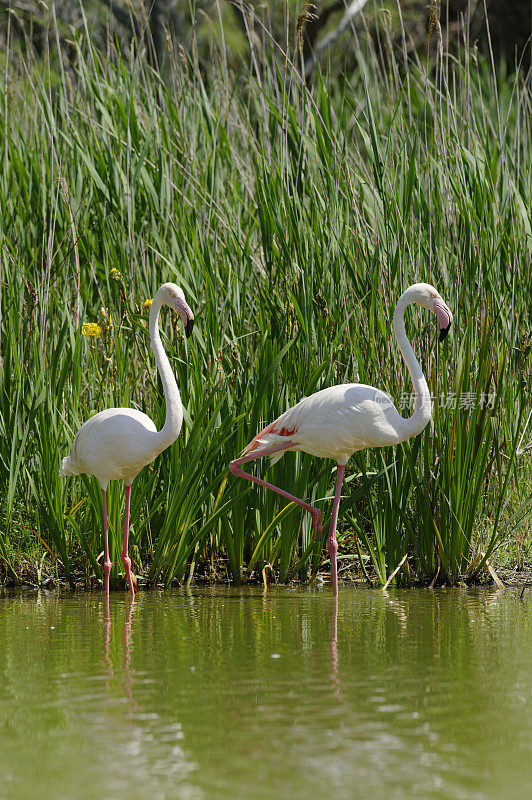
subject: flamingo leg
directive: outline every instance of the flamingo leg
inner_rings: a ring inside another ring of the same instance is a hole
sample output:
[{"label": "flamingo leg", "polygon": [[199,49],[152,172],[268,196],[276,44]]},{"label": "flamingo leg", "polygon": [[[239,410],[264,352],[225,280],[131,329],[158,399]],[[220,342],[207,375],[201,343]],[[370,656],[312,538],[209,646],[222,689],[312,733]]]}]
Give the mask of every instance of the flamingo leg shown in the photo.
[{"label": "flamingo leg", "polygon": [[107,509],[107,501],[106,490],[102,489],[103,507],[104,537],[104,583],[107,601],[108,604],[109,594],[109,580],[112,564],[109,555],[108,532]]},{"label": "flamingo leg", "polygon": [[129,530],[130,508],[131,485],[126,485],[125,490],[125,507],[124,530],[122,556],[122,562],[124,566],[126,578],[129,585],[129,587],[132,600],[135,595],[131,571],[131,560],[128,554],[128,540]]},{"label": "flamingo leg", "polygon": [[338,546],[336,536],[336,529],[341,495],[341,491],[345,469],[345,465],[338,465],[335,493],[328,539],[329,550],[331,562],[331,578],[333,590],[333,597],[337,599],[338,593],[337,570],[337,554]]},{"label": "flamingo leg", "polygon": [[240,465],[288,448],[292,446],[293,442],[288,442],[256,453],[252,453],[232,461],[229,465],[229,470],[237,477],[244,478],[273,491],[297,504],[312,515],[314,534],[315,538],[320,538],[322,532],[321,511],[315,507],[278,487],[242,470]]}]

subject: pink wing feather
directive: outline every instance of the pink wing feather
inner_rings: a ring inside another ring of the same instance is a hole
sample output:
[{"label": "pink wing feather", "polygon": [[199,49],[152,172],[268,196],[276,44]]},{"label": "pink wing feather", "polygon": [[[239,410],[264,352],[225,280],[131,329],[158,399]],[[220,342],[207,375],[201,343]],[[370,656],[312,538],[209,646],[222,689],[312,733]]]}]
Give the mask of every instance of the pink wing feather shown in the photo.
[{"label": "pink wing feather", "polygon": [[[285,419],[292,409],[290,409],[276,420],[267,426],[254,437],[244,449],[243,453],[246,454],[258,448],[260,444],[267,444],[262,441],[268,434],[273,434],[277,436],[290,437],[297,433],[297,425],[290,426],[289,420]],[[282,423],[289,423],[286,425]]]}]

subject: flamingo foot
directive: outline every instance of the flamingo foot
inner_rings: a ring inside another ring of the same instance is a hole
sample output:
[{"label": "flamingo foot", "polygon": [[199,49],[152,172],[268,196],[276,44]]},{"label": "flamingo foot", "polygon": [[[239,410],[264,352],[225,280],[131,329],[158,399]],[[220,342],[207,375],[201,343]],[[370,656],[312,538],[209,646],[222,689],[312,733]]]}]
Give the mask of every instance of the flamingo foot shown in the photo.
[{"label": "flamingo foot", "polygon": [[321,539],[323,530],[321,514],[321,511],[317,511],[317,513],[312,515],[313,524],[314,532],[314,539]]},{"label": "flamingo foot", "polygon": [[132,600],[135,596],[135,592],[136,578],[132,575],[131,566],[131,560],[128,555],[123,555],[122,560],[124,566],[126,583],[128,584]]}]

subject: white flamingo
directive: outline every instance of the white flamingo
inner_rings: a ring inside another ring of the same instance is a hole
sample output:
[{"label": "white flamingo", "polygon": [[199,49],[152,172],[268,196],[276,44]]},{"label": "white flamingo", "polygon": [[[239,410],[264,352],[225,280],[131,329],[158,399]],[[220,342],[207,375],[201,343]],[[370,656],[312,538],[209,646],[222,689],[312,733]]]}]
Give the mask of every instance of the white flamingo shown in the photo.
[{"label": "white flamingo", "polygon": [[440,342],[444,339],[452,321],[452,313],[435,288],[424,282],[409,287],[398,300],[393,317],[393,328],[413,384],[415,400],[413,416],[405,418],[400,415],[387,395],[378,389],[364,384],[343,384],[324,389],[303,399],[256,435],[246,447],[242,457],[231,462],[229,468],[233,474],[263,486],[298,504],[312,515],[315,536],[319,537],[322,531],[321,514],[319,509],[281,489],[242,470],[240,465],[267,455],[273,456],[272,464],[287,451],[303,451],[319,457],[335,459],[338,465],[335,493],[328,542],[331,561],[333,596],[337,598],[337,551],[336,530],[343,478],[347,461],[353,453],[365,448],[395,445],[422,432],[431,417],[432,405],[428,387],[420,365],[406,336],[404,314],[407,306],[416,303],[436,313],[440,326]]},{"label": "white flamingo", "polygon": [[190,336],[193,328],[194,316],[185,299],[182,289],[173,283],[165,283],[158,290],[151,305],[149,317],[149,328],[150,340],[157,367],[162,381],[166,404],[166,421],[160,432],[147,415],[134,408],[111,408],[98,413],[83,424],[74,439],[70,456],[63,459],[60,476],[78,475],[84,473],[96,476],[100,484],[103,498],[104,537],[105,541],[104,570],[106,595],[109,596],[109,576],[112,564],[109,555],[107,517],[107,487],[110,480],[124,479],[125,485],[125,514],[122,559],[132,598],[134,591],[128,547],[131,484],[143,467],[153,461],[157,455],[173,443],[179,435],[183,419],[183,412],[179,390],[174,375],[160,339],[158,319],[161,307],[167,305],[176,311],[183,320],[186,336]]}]

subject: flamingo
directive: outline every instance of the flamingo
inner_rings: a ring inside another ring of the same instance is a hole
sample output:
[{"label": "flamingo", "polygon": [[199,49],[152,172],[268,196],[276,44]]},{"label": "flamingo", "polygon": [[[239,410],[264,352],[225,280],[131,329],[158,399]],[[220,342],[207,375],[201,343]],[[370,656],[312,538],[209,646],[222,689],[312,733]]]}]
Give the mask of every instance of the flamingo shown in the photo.
[{"label": "flamingo", "polygon": [[270,489],[300,506],[311,514],[315,538],[319,538],[322,533],[321,513],[319,509],[278,487],[242,470],[241,465],[268,455],[273,465],[286,451],[301,451],[323,458],[335,459],[338,465],[334,499],[328,539],[328,544],[331,562],[331,580],[334,598],[338,597],[336,530],[343,478],[347,462],[351,455],[364,448],[392,446],[420,433],[428,423],[432,412],[431,398],[423,372],[406,335],[404,317],[407,306],[415,303],[436,313],[440,327],[440,341],[444,340],[452,321],[452,313],[436,289],[427,283],[419,283],[411,286],[402,294],[396,305],[393,317],[393,329],[413,384],[415,400],[413,414],[408,419],[401,416],[386,393],[376,388],[363,384],[341,384],[324,389],[304,398],[257,434],[245,448],[241,457],[232,461],[228,467],[234,475]]},{"label": "flamingo", "polygon": [[109,555],[107,518],[107,487],[110,480],[124,479],[125,485],[125,511],[122,560],[132,600],[135,596],[128,545],[131,485],[139,472],[177,439],[182,425],[183,411],[179,389],[159,335],[159,314],[162,306],[166,305],[175,310],[183,321],[187,338],[191,335],[195,318],[186,301],[182,289],[173,283],[165,283],[158,290],[150,307],[149,322],[150,342],[163,386],[166,404],[166,421],[160,432],[147,415],[134,408],[111,408],[100,412],[85,422],[75,436],[70,455],[63,459],[59,474],[63,477],[72,475],[87,474],[93,475],[98,479],[102,491],[105,550],[104,555],[105,596],[109,597],[109,577],[112,565]]}]

